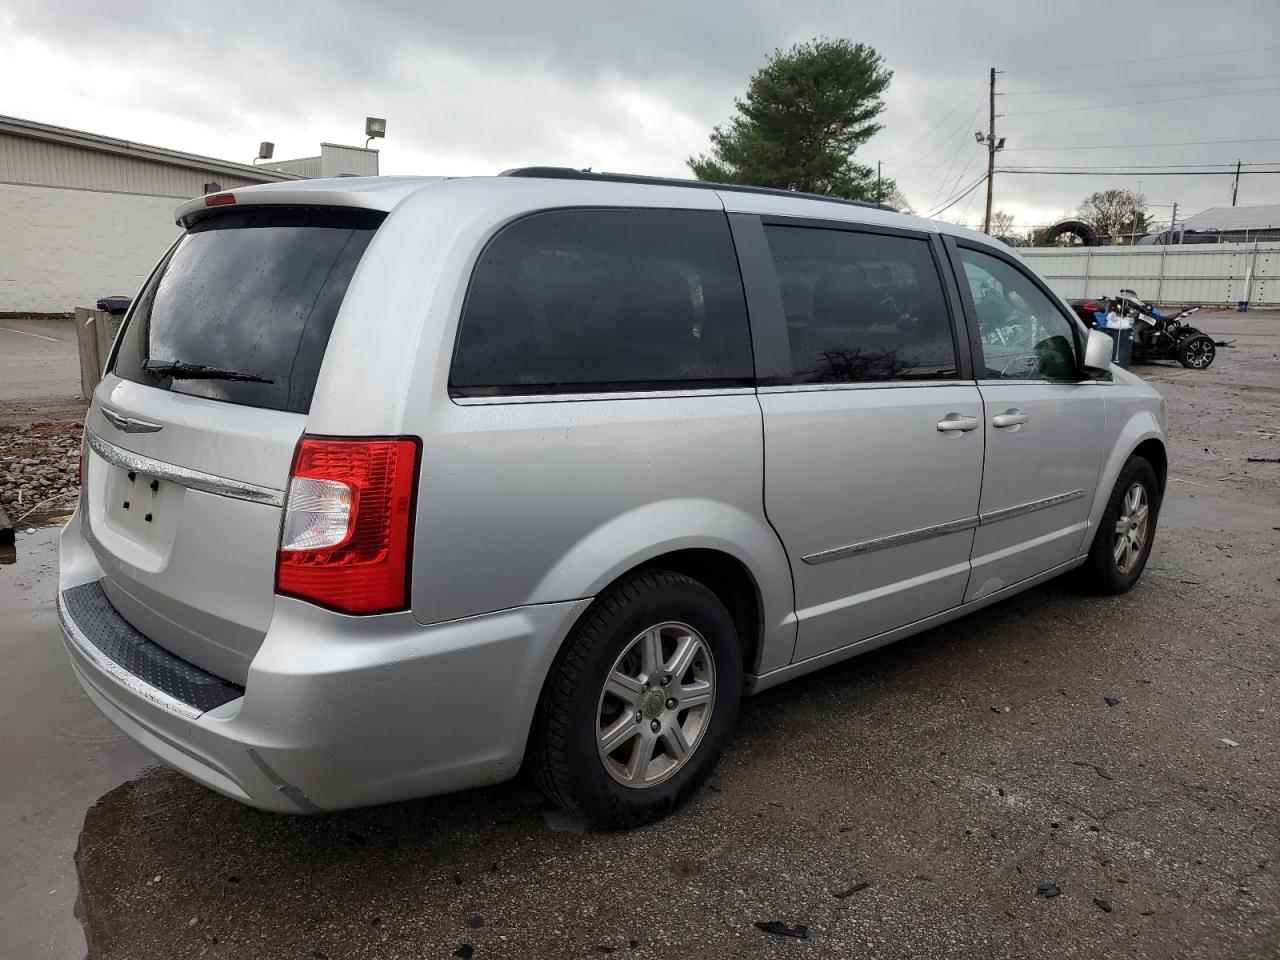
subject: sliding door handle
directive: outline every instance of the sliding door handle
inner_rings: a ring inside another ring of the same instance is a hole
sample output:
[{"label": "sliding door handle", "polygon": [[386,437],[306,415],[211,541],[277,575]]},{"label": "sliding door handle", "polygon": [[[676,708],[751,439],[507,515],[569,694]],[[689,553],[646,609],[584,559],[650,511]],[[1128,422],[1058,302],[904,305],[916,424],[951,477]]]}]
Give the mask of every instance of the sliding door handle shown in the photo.
[{"label": "sliding door handle", "polygon": [[936,426],[938,431],[946,433],[955,432],[967,432],[978,428],[980,424],[979,418],[971,416],[963,416],[956,414],[950,414],[945,418],[937,422]]},{"label": "sliding door handle", "polygon": [[995,415],[992,419],[993,426],[997,428],[1002,429],[1019,426],[1029,421],[1029,416],[1015,409],[1012,409],[1002,414]]}]

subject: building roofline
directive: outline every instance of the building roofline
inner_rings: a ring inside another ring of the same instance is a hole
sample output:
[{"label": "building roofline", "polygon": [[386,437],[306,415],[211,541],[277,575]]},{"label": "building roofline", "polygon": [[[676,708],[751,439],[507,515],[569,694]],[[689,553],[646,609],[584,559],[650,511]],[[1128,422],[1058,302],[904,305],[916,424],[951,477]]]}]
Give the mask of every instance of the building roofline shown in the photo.
[{"label": "building roofline", "polygon": [[255,178],[265,182],[275,182],[305,179],[299,175],[285,173],[267,168],[178,151],[15,117],[0,115],[0,133],[25,137],[180,167],[247,178]]},{"label": "building roofline", "polygon": [[345,144],[341,144],[329,142],[322,142],[320,147],[334,147],[346,150],[351,150],[376,154],[379,153],[379,149]]}]

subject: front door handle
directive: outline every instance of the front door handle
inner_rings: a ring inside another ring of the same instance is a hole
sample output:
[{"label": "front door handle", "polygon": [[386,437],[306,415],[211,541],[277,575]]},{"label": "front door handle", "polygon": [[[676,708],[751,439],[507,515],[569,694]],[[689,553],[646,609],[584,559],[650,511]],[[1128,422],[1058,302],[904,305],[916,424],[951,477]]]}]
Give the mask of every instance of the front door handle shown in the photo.
[{"label": "front door handle", "polygon": [[976,429],[980,424],[979,418],[971,416],[963,416],[955,414],[949,414],[946,418],[937,422],[936,426],[938,431],[946,433],[955,432],[967,432]]},{"label": "front door handle", "polygon": [[1029,416],[1016,409],[1010,409],[1004,413],[993,416],[992,423],[994,427],[1002,429],[1020,426],[1028,422]]}]

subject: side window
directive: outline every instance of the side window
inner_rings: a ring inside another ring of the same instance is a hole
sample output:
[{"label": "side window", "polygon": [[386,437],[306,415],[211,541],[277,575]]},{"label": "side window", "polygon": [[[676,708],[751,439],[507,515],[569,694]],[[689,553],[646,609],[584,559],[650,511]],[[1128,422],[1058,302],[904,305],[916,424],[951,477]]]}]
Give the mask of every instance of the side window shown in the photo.
[{"label": "side window", "polygon": [[959,254],[972,296],[982,347],[985,371],[979,378],[1005,379],[1069,380],[1075,378],[1077,367],[1073,324],[1035,283],[1021,271],[999,258],[966,248],[959,248]]},{"label": "side window", "polygon": [[475,268],[463,312],[450,382],[452,390],[475,394],[513,394],[751,384],[754,374],[744,294],[726,216],[708,211],[625,209],[568,209],[535,214],[509,225],[488,244]]},{"label": "side window", "polygon": [[833,229],[770,225],[765,228],[779,278],[796,383],[830,383],[955,378],[959,373],[952,329],[940,280],[927,240]]}]

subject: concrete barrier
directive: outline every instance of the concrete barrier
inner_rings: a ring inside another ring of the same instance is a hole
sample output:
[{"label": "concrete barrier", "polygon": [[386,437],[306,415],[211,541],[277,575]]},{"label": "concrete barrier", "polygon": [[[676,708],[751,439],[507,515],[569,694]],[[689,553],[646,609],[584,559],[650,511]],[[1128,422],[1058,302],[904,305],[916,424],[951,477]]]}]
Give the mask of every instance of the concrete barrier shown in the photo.
[{"label": "concrete barrier", "polygon": [[116,335],[123,319],[123,314],[112,314],[106,311],[86,308],[77,308],[75,312],[75,325],[79,357],[82,397],[86,400],[91,399],[93,390],[101,379]]}]

